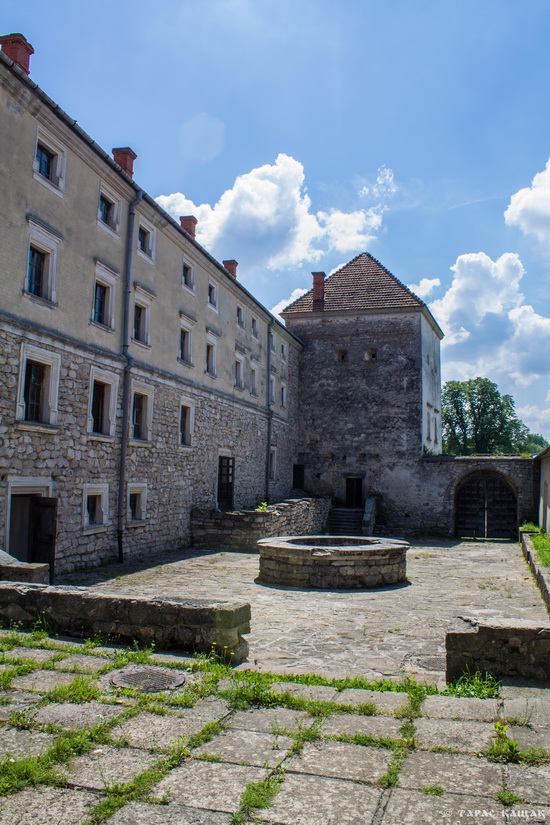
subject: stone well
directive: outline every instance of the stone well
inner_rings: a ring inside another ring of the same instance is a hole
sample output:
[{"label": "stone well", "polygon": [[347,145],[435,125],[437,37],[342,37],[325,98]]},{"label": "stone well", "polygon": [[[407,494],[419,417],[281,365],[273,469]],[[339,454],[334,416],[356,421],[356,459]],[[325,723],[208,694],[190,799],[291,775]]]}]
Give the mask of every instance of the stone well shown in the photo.
[{"label": "stone well", "polygon": [[406,552],[410,545],[406,542],[387,538],[335,536],[320,535],[303,537],[273,537],[257,541],[260,557],[260,571],[257,581],[268,584],[305,588],[336,589],[371,588],[400,583],[406,579]]}]

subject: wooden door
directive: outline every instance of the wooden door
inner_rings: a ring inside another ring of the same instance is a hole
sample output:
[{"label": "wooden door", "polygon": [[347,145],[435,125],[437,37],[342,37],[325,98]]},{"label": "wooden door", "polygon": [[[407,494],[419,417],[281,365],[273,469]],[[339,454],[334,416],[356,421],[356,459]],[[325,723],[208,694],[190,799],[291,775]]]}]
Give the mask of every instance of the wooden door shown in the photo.
[{"label": "wooden door", "polygon": [[50,583],[54,578],[54,567],[56,536],[57,502],[56,498],[37,496],[31,496],[29,519],[29,563],[48,563],[50,567]]},{"label": "wooden door", "polygon": [[233,509],[234,491],[234,478],[235,460],[233,457],[219,456],[218,481],[218,505],[219,509],[225,511]]}]

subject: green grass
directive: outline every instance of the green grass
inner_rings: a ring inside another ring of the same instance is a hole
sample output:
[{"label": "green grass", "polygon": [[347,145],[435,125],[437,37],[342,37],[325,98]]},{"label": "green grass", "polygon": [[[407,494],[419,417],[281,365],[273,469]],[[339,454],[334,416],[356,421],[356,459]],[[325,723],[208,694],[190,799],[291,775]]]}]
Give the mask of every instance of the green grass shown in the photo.
[{"label": "green grass", "polygon": [[550,567],[550,535],[541,532],[540,534],[532,535],[531,540],[538,557],[541,565],[545,567]]},{"label": "green grass", "polygon": [[523,799],[512,791],[505,789],[501,789],[496,795],[495,800],[505,806],[511,806],[515,804],[522,803]]},{"label": "green grass", "polygon": [[496,721],[495,726],[496,735],[482,754],[484,756],[491,761],[496,762],[535,765],[546,765],[550,764],[550,750],[543,748],[531,748],[521,749],[517,740],[510,739],[507,733],[508,725]]},{"label": "green grass", "polygon": [[281,785],[284,780],[284,773],[281,769],[277,769],[267,778],[261,781],[248,784],[242,794],[238,810],[231,816],[231,825],[243,825],[251,816],[255,811],[268,808],[270,807],[274,799],[281,789]]},{"label": "green grass", "polygon": [[497,679],[488,673],[482,674],[479,670],[472,673],[467,671],[453,683],[448,683],[445,689],[440,693],[450,696],[476,698],[498,698],[500,694],[500,685]]},{"label": "green grass", "polygon": [[444,794],[444,790],[442,786],[438,785],[428,785],[420,788],[421,793],[431,796],[440,796]]},{"label": "green grass", "polygon": [[70,683],[56,686],[45,694],[45,699],[50,702],[61,703],[71,702],[74,703],[85,703],[100,699],[101,695],[101,691],[98,686],[94,684],[92,677],[77,676]]}]

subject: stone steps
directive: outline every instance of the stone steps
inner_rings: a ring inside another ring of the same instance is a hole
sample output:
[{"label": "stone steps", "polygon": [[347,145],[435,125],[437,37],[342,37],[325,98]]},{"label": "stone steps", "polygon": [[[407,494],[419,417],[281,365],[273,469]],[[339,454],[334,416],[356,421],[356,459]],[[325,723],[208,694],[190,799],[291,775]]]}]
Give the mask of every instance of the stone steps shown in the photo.
[{"label": "stone steps", "polygon": [[334,535],[341,535],[358,536],[362,535],[362,530],[363,508],[331,508],[328,518],[327,527],[329,534]]}]

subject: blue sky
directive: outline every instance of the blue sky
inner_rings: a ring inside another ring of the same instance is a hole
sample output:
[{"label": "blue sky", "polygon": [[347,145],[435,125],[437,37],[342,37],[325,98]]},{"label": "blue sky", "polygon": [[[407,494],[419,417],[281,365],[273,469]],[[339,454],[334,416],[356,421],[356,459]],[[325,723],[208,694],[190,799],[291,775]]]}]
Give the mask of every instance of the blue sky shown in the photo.
[{"label": "blue sky", "polygon": [[193,213],[199,218],[198,239],[218,258],[237,258],[240,280],[270,309],[311,286],[311,270],[330,271],[367,249],[429,304],[446,333],[442,354],[444,379],[487,376],[515,398],[517,411],[532,430],[550,436],[550,171],[545,172],[550,153],[550,4],[545,0],[461,0],[460,4],[435,0],[195,0],[62,2],[0,0],[3,33],[21,30],[35,47],[30,76],[104,148],[129,145],[137,152],[135,180],[174,215]]}]

